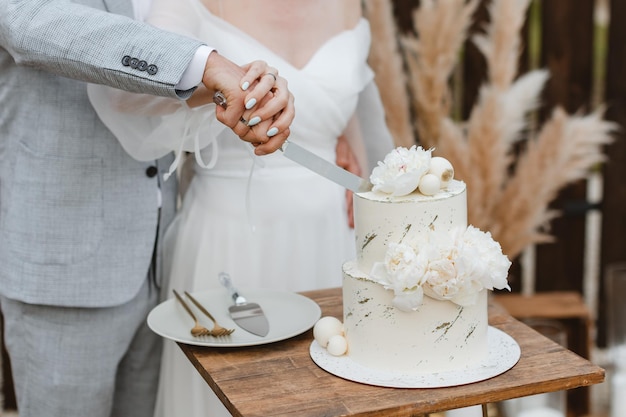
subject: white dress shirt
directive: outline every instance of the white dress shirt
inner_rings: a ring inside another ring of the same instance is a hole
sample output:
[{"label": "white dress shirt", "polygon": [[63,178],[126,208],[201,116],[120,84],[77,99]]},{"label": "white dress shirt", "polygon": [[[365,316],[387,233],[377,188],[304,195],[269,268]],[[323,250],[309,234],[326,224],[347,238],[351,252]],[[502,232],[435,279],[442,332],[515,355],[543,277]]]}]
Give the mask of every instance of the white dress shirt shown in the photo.
[{"label": "white dress shirt", "polygon": [[[200,84],[204,71],[207,60],[210,54],[215,49],[205,45],[201,45],[198,49],[184,74],[178,84],[176,85],[176,89],[186,91]],[[135,20],[145,21],[149,13],[151,4],[151,0],[132,0]]]}]

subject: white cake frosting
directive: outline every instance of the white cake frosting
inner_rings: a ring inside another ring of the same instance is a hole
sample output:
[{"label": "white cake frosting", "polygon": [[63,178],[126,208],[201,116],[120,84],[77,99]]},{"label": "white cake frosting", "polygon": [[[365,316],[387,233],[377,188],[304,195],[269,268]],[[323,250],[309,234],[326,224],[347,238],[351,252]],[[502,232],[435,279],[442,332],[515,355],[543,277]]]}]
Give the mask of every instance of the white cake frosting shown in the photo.
[{"label": "white cake frosting", "polygon": [[399,243],[405,240],[411,240],[419,234],[424,232],[430,228],[449,231],[456,227],[467,227],[467,211],[466,188],[463,182],[453,180],[446,189],[433,196],[425,196],[419,193],[414,193],[407,196],[393,197],[375,192],[368,192],[355,195],[353,199],[356,244],[357,248],[357,265],[360,271],[370,272],[375,262],[383,260],[390,241]]},{"label": "white cake frosting", "polygon": [[475,305],[463,307],[447,300],[443,301],[425,297],[416,311],[403,311],[393,306],[394,292],[373,281],[369,274],[376,263],[384,260],[390,243],[412,242],[430,230],[449,232],[455,229],[464,229],[467,225],[466,187],[463,182],[453,180],[446,189],[433,196],[425,196],[417,192],[401,197],[393,197],[375,192],[360,193],[354,196],[355,231],[357,246],[357,262],[347,262],[344,266],[343,299],[344,311],[344,329],[348,344],[348,353],[351,359],[363,365],[377,370],[406,373],[431,373],[459,369],[482,361],[487,351],[487,302],[486,291],[482,291]]},{"label": "white cake frosting", "polygon": [[406,375],[462,370],[476,365],[482,361],[487,353],[487,290],[509,288],[506,279],[510,262],[490,235],[468,225],[466,187],[464,183],[453,179],[453,168],[444,158],[431,158],[431,152],[415,147],[410,149],[398,148],[388,155],[372,173],[373,191],[354,195],[355,234],[358,256],[343,265],[343,335],[347,342],[347,355],[354,361],[367,368]]},{"label": "white cake frosting", "polygon": [[417,311],[406,312],[392,306],[393,292],[387,290],[354,267],[355,262],[347,262],[344,266],[343,300],[344,306],[344,330],[348,345],[348,354],[352,360],[365,366],[376,370],[406,374],[441,372],[469,367],[483,360],[487,352],[487,290],[481,291],[477,302],[474,306],[462,307],[450,301],[439,301],[426,296]]}]

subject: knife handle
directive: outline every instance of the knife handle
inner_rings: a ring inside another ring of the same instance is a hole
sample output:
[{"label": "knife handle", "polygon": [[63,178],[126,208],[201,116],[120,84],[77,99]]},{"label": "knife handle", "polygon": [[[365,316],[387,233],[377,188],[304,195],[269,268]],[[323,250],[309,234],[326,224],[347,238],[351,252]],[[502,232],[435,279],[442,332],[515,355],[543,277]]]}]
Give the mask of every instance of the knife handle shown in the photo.
[{"label": "knife handle", "polygon": [[237,291],[234,287],[231,279],[228,273],[222,272],[218,275],[221,284],[228,289],[235,304],[236,305],[242,305],[247,303],[247,301],[244,297],[239,295]]}]

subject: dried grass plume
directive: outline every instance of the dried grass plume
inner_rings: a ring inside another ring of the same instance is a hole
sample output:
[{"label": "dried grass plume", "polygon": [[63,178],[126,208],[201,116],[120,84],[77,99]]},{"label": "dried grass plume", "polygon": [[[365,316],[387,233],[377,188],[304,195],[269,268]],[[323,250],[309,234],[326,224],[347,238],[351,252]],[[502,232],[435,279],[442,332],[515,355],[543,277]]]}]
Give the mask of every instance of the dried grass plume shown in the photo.
[{"label": "dried grass plume", "polygon": [[403,62],[397,42],[398,36],[393,14],[392,2],[385,0],[365,0],[363,4],[364,8],[364,15],[369,19],[372,35],[372,42],[369,57],[369,63],[376,75],[375,80],[380,92],[381,100],[385,109],[387,125],[394,140],[396,146],[409,147],[416,143],[411,122],[409,99],[406,93],[407,76],[403,68]]},{"label": "dried grass plume", "polygon": [[[435,147],[435,154],[446,157],[455,167],[455,177],[465,181],[468,188],[468,222],[491,233],[501,245],[504,253],[513,259],[529,245],[550,240],[544,228],[557,214],[549,210],[549,205],[563,187],[586,176],[589,170],[604,159],[603,146],[611,141],[611,134],[617,125],[603,120],[603,109],[588,115],[568,115],[559,107],[535,134],[529,127],[529,114],[538,107],[540,94],[549,76],[546,70],[535,70],[519,76],[517,72],[521,41],[520,35],[530,0],[493,0],[489,8],[490,20],[483,33],[471,38],[485,58],[489,75],[466,122],[454,122],[451,117],[449,80],[459,57],[477,1],[453,0],[441,1],[423,0],[413,19],[417,37],[405,37],[402,42],[409,69],[409,81],[414,98],[415,116],[420,143],[425,148]],[[524,149],[520,154],[515,153],[513,145],[521,139]]]}]

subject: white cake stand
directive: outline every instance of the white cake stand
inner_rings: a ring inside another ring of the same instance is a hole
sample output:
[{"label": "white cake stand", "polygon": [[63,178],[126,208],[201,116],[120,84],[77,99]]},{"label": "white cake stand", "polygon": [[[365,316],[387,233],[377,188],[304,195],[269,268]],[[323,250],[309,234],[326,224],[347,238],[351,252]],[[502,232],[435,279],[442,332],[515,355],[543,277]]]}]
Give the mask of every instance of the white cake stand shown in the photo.
[{"label": "white cake stand", "polygon": [[488,343],[488,353],[483,361],[470,367],[457,370],[437,373],[409,374],[396,373],[373,370],[353,361],[349,356],[332,356],[314,340],[310,347],[310,355],[312,359],[319,367],[332,374],[345,379],[369,385],[399,388],[436,388],[456,386],[482,381],[500,375],[513,367],[519,360],[521,353],[520,347],[514,339],[503,331],[490,326],[487,333]]}]

